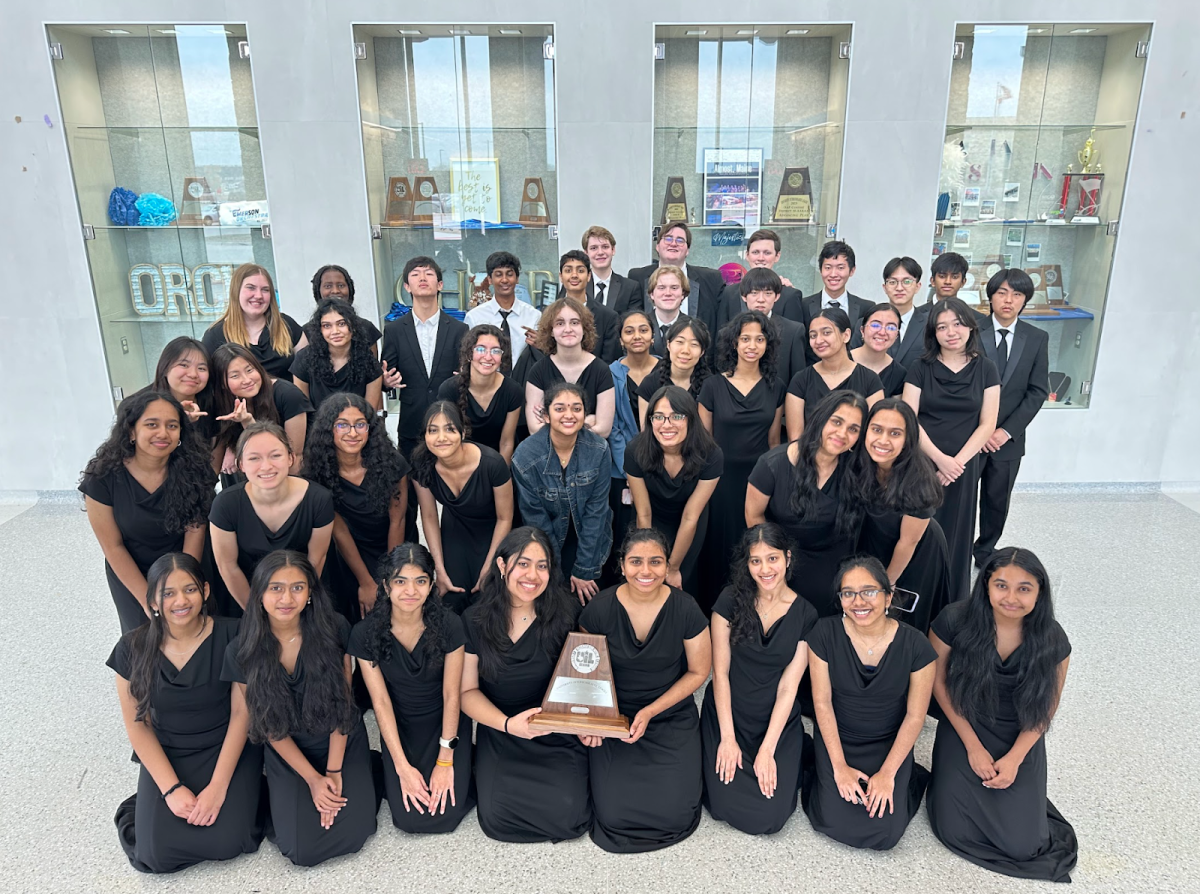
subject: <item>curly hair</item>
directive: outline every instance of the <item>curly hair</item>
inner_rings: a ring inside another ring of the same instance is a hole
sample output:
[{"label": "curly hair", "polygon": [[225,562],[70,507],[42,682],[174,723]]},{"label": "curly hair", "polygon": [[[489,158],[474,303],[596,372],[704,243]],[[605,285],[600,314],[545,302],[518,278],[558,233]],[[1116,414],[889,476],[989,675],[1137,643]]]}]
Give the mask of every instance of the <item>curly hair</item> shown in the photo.
[{"label": "curly hair", "polygon": [[477,646],[481,679],[497,681],[504,672],[504,657],[513,644],[510,638],[511,606],[506,574],[499,568],[524,555],[530,544],[538,544],[545,554],[549,569],[549,580],[545,591],[534,600],[536,616],[541,625],[538,643],[551,662],[556,662],[568,633],[575,627],[577,615],[569,590],[563,580],[549,539],[542,530],[528,526],[514,528],[497,547],[495,560],[490,566],[479,593],[478,600],[471,609],[479,635]]},{"label": "curly hair", "polygon": [[458,391],[456,403],[465,425],[469,428],[469,402],[471,378],[471,365],[475,348],[481,336],[488,336],[496,338],[503,353],[501,357],[511,363],[511,342],[501,329],[491,324],[481,324],[472,328],[461,341],[457,380]]},{"label": "curly hair", "polygon": [[[798,442],[798,458],[792,472],[792,491],[789,502],[790,507],[801,519],[810,518],[818,512],[819,487],[816,454],[822,443],[824,427],[840,407],[847,406],[858,409],[865,420],[867,409],[865,400],[854,391],[838,390],[829,394],[818,403]],[[840,492],[835,522],[835,530],[839,537],[848,537],[857,529],[862,516],[862,506],[853,487],[843,487]],[[839,458],[839,466],[844,462],[848,465],[853,462],[853,456]],[[862,443],[860,438],[855,447]]]},{"label": "curly hair", "polygon": [[[236,658],[245,676],[250,740],[256,743],[276,741],[299,732],[322,736],[337,731],[348,734],[360,720],[344,670],[344,645],[339,635],[338,618],[311,562],[303,554],[290,550],[277,550],[262,558],[251,579],[248,602],[240,626]],[[298,616],[303,637],[297,661],[304,664],[305,689],[299,707],[290,689],[280,659],[281,649],[261,600],[274,575],[283,567],[295,567],[305,575],[310,599]]]},{"label": "curly hair", "polygon": [[[258,393],[247,401],[247,409],[256,421],[271,421],[280,425],[284,424],[274,402],[274,381],[256,357],[248,348],[230,342],[217,348],[211,357],[212,367],[210,380],[212,384],[214,417],[232,413],[236,400],[228,386],[227,378],[230,364],[239,359],[249,363],[259,375],[261,384]],[[232,448],[239,438],[242,429],[239,423],[231,421],[221,422],[216,442],[220,448]]]},{"label": "curly hair", "polygon": [[647,375],[647,379],[652,376],[651,381],[656,383],[656,388],[662,388],[673,384],[671,370],[670,343],[690,329],[700,345],[700,357],[692,371],[687,392],[697,401],[704,382],[711,373],[707,359],[707,353],[712,342],[707,325],[698,318],[682,316],[666,332],[667,353]]},{"label": "curly hair", "polygon": [[586,306],[571,298],[563,297],[556,300],[545,309],[539,321],[535,347],[547,355],[556,354],[557,344],[553,336],[554,323],[561,312],[568,309],[576,312],[580,319],[583,330],[581,345],[583,351],[591,352],[596,345],[597,336],[593,314]]},{"label": "curly hair", "polygon": [[[793,551],[793,544],[785,531],[780,525],[768,521],[748,529],[742,537],[731,559],[728,585],[733,602],[730,620],[730,645],[757,641],[761,625],[757,612],[758,585],[749,571],[750,552],[756,545],[763,544],[788,556]],[[791,558],[786,562],[790,571]]]},{"label": "curly hair", "polygon": [[427,447],[425,441],[425,433],[433,419],[440,415],[444,415],[454,429],[460,433],[464,444],[468,439],[470,431],[456,404],[443,400],[433,402],[428,408],[423,418],[421,429],[421,438],[413,449],[411,457],[412,473],[414,480],[423,487],[430,488],[436,472],[437,457]]},{"label": "curly hair", "polygon": [[908,404],[899,398],[883,398],[870,407],[864,419],[861,437],[865,437],[872,420],[881,412],[889,410],[900,414],[904,422],[905,440],[888,473],[881,481],[882,470],[865,449],[855,452],[852,464],[853,478],[860,500],[868,507],[909,515],[928,514],[942,505],[945,491],[938,481],[934,464],[919,447],[919,428],[916,415]]},{"label": "curly hair", "polygon": [[331,271],[340,272],[347,284],[348,294],[345,300],[353,305],[355,294],[355,286],[352,277],[344,267],[334,264],[328,264],[320,267],[314,275],[311,281],[314,301],[318,303],[323,300],[321,294],[321,285],[324,274]]},{"label": "curly hair", "polygon": [[348,409],[357,409],[369,424],[367,439],[360,454],[360,462],[366,470],[363,485],[371,510],[380,515],[387,514],[393,501],[401,494],[400,486],[407,473],[407,465],[387,434],[384,421],[363,398],[355,394],[340,392],[328,396],[318,408],[304,445],[303,477],[328,489],[331,493],[336,507],[342,503],[342,482],[333,431],[339,416]]},{"label": "curly hair", "polygon": [[717,448],[716,443],[700,420],[697,403],[690,393],[675,385],[667,385],[657,389],[649,400],[643,426],[626,448],[631,451],[639,466],[645,471],[663,468],[664,453],[661,445],[654,434],[650,418],[661,401],[667,400],[673,412],[682,414],[687,417],[688,432],[680,448],[683,464],[676,480],[683,482],[698,478]]},{"label": "curly hair", "polygon": [[164,528],[173,533],[182,533],[189,527],[206,524],[213,497],[216,478],[207,449],[195,435],[192,425],[180,404],[169,392],[148,390],[135,393],[121,402],[108,438],[101,444],[82,472],[81,480],[107,477],[134,457],[137,451],[134,435],[136,425],[152,402],[161,401],[169,403],[178,415],[180,440],[169,456],[163,490]]},{"label": "curly hair", "polygon": [[321,299],[309,321],[303,327],[306,334],[310,381],[318,380],[332,387],[335,377],[329,346],[322,333],[321,324],[323,316],[337,312],[347,323],[351,334],[347,364],[347,389],[362,387],[380,377],[380,369],[371,350],[372,343],[366,322],[358,316],[351,304],[344,300],[336,298]]},{"label": "curly hair", "polygon": [[772,386],[776,381],[776,357],[779,351],[780,339],[777,329],[763,313],[758,311],[744,311],[735,316],[728,324],[719,331],[716,353],[716,364],[719,372],[732,374],[736,369],[738,362],[738,341],[745,326],[757,323],[766,339],[766,346],[758,362],[760,375]]},{"label": "curly hair", "polygon": [[391,632],[392,608],[390,597],[390,585],[404,567],[410,565],[418,568],[429,578],[429,587],[422,608],[422,620],[425,630],[421,643],[427,666],[437,668],[442,666],[448,645],[447,616],[450,612],[435,591],[436,575],[435,563],[428,549],[419,543],[406,542],[394,548],[381,559],[377,574],[378,588],[375,605],[363,621],[367,631],[366,641],[373,657],[372,665],[378,667],[380,663],[390,660],[395,639]]}]

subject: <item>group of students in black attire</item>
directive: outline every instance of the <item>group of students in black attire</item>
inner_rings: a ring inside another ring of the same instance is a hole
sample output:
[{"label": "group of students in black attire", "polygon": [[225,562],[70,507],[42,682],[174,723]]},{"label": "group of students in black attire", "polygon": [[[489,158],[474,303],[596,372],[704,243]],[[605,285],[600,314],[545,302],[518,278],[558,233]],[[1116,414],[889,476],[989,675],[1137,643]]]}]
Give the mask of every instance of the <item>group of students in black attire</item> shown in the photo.
[{"label": "group of students in black attire", "polygon": [[[974,500],[981,451],[994,444],[1000,375],[981,343],[977,313],[952,295],[924,307],[923,353],[896,375],[921,268],[903,257],[884,270],[891,303],[848,301],[853,251],[831,242],[819,258],[827,290],[803,300],[765,264],[751,267],[736,291],[719,291],[704,269],[683,262],[691,232],[677,224],[660,235],[660,263],[619,283],[610,269],[593,292],[591,257],[598,239],[610,263],[616,240],[597,226],[562,260],[564,293],[515,339],[510,319],[519,260],[503,251],[488,258],[499,322],[467,326],[439,309],[442,273],[432,258],[413,258],[403,271],[413,310],[379,331],[355,314],[350,273],[331,265],[313,277],[316,313],[301,329],[276,308],[268,271],[247,264],[234,273],[228,310],[200,342],[181,337],[166,346],[151,386],[121,402],[112,433],[87,466],[81,484],[124,634],[109,659],[142,775],[116,817],[123,847],[138,870],[166,872],[255,850],[265,834],[296,864],[309,865],[361,849],[387,796],[395,826],[409,833],[451,832],[473,806],[486,835],[504,841],[561,841],[588,833],[604,850],[635,853],[671,845],[694,832],[704,803],[712,816],[754,835],[779,831],[801,802],[815,829],[856,847],[892,848],[926,795],[933,830],[952,851],[1008,875],[1067,880],[1076,858],[1075,834],[1046,798],[1045,731],[1058,704],[1071,647],[1054,617],[1046,569],[1027,549],[988,550],[970,587]],[[627,740],[539,734],[532,727],[568,631],[606,635],[620,709],[632,722]],[[988,283],[999,326],[1033,294],[1021,271],[1005,270]],[[927,711],[940,718],[931,776],[911,755]],[[384,388],[400,392],[399,449],[388,436],[381,411]],[[615,322],[619,357],[596,356],[597,332]],[[373,708],[383,748],[371,751],[361,717]],[[691,698],[712,674],[700,713]],[[804,734],[801,712],[815,718],[815,736]],[[417,544],[416,506],[427,546]]]}]

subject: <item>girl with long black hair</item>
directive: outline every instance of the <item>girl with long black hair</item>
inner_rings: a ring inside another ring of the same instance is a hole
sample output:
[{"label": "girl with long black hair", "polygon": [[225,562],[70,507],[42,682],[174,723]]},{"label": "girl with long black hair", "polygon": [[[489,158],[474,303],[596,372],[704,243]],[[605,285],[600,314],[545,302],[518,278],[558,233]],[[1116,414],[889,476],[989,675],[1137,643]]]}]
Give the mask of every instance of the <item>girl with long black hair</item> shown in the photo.
[{"label": "girl with long black hair", "polygon": [[511,350],[509,339],[497,326],[482,324],[472,328],[462,340],[457,374],[443,382],[438,391],[438,399],[455,403],[469,428],[471,440],[498,452],[506,463],[510,463],[515,446],[517,429],[524,401],[524,390],[512,378],[503,372],[503,359]]},{"label": "girl with long black hair", "polygon": [[476,722],[475,778],[480,826],[489,838],[515,842],[558,841],[578,838],[592,826],[587,750],[578,737],[537,732],[529,727],[529,720],[540,708],[568,633],[575,628],[579,610],[557,570],[554,550],[545,533],[534,527],[515,528],[500,544],[477,601],[462,615],[466,641],[462,689],[462,711]]},{"label": "girl with long black hair", "polygon": [[179,336],[167,343],[160,355],[152,382],[148,389],[171,394],[179,402],[201,438],[209,442],[216,435],[216,425],[213,416],[213,390],[210,375],[210,363],[208,354],[201,342],[189,336]]},{"label": "girl with long black hair", "polygon": [[348,302],[337,298],[328,298],[320,301],[312,316],[304,327],[308,344],[297,351],[290,367],[293,382],[316,408],[333,393],[348,392],[362,397],[377,411],[382,410],[382,370],[372,350],[373,345],[367,325]]},{"label": "girl with long black hair", "polygon": [[919,448],[919,429],[915,413],[902,399],[889,397],[875,403],[868,411],[862,434],[863,447],[856,463],[855,480],[864,510],[858,548],[884,563],[893,586],[918,595],[915,607],[901,617],[924,633],[949,600],[948,551],[942,529],[933,516],[944,496],[932,462]]},{"label": "girl with long black hair", "polygon": [[639,405],[637,416],[639,426],[643,426],[651,398],[660,388],[672,385],[682,388],[698,401],[704,383],[711,374],[707,358],[711,344],[711,335],[705,323],[697,318],[682,316],[667,330],[666,337],[667,349],[666,354],[642,380],[638,387]]},{"label": "girl with long black hair", "polygon": [[275,844],[296,865],[314,866],[335,856],[357,852],[375,830],[381,795],[375,781],[366,730],[350,694],[351,657],[345,653],[351,625],[335,613],[310,560],[293,550],[278,550],[265,557],[255,570],[239,634],[226,650],[221,678],[242,692],[248,709],[250,741],[269,744],[265,761]]},{"label": "girl with long black hair", "polygon": [[1007,547],[994,552],[978,576],[969,598],[949,605],[935,620],[929,637],[938,656],[934,693],[947,719],[938,724],[927,807],[933,833],[952,851],[980,866],[1014,877],[1068,882],[1077,860],[1078,845],[1073,828],[1047,798],[1047,765],[1044,735],[1057,709],[1068,670],[1071,645],[1055,618],[1048,574],[1036,555],[1027,549]]},{"label": "girl with long black hair", "polygon": [[794,551],[789,582],[814,607],[820,617],[835,614],[841,609],[833,592],[834,573],[843,559],[854,552],[861,523],[861,509],[853,487],[852,459],[867,409],[862,397],[851,391],[835,391],[820,401],[799,441],[777,447],[761,457],[750,476],[745,499],[745,519],[749,527],[770,520],[782,526],[794,544]]},{"label": "girl with long black hair", "polygon": [[851,351],[852,323],[845,311],[839,308],[824,308],[810,321],[808,329],[809,344],[818,360],[814,363],[795,373],[788,384],[785,405],[787,436],[789,440],[798,440],[822,399],[834,391],[847,390],[858,394],[870,405],[884,396],[882,381],[875,372],[857,361]]},{"label": "girl with long black hair", "polygon": [[195,557],[174,551],[158,558],[147,571],[147,603],[152,610],[149,622],[122,636],[106,663],[117,674],[117,690],[126,729],[140,766],[137,792],[118,807],[116,821],[120,842],[132,865],[141,872],[170,873],[206,860],[223,860],[256,851],[263,835],[262,814],[259,809],[263,755],[261,746],[247,744],[248,715],[242,694],[220,679],[225,650],[237,636],[237,621],[210,616],[207,584]]},{"label": "girl with long black hair", "polygon": [[786,583],[792,554],[784,529],[770,522],[749,528],[734,556],[730,583],[715,603],[710,626],[713,654],[713,677],[702,706],[701,730],[706,804],[712,816],[750,834],[770,834],[780,830],[796,809],[805,736],[800,717],[799,687],[808,664],[806,636],[818,619],[815,610]]},{"label": "girl with long black hair", "polygon": [[330,555],[329,576],[338,610],[354,624],[374,606],[377,591],[376,574],[382,557],[403,542],[410,466],[388,437],[383,419],[375,414],[369,404],[356,394],[342,393],[328,396],[317,411],[306,445],[302,476],[330,491],[335,511],[333,537],[336,548]]},{"label": "girl with long black hair", "polygon": [[379,594],[372,612],[352,629],[348,652],[357,659],[369,692],[383,743],[384,784],[395,827],[411,833],[440,833],[453,831],[476,802],[470,793],[472,758],[472,720],[460,711],[461,689],[465,639],[460,618],[445,607],[435,592],[436,572],[432,556],[424,546],[405,542],[388,553],[380,568]]},{"label": "girl with long black hair", "polygon": [[215,481],[206,450],[192,432],[192,425],[179,401],[168,392],[142,391],[121,401],[110,434],[87,464],[78,487],[84,497],[89,522],[104,554],[106,577],[124,634],[145,623],[149,614],[146,575],[151,565],[164,554],[183,551],[200,560],[205,544],[205,520],[211,506]]}]

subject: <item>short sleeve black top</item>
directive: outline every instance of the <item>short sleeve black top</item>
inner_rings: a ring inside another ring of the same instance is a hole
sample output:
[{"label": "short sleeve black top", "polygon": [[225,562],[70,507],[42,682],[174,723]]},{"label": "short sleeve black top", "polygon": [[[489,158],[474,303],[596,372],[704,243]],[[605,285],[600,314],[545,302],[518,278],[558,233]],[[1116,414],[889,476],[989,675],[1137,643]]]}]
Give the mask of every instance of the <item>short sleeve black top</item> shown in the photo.
[{"label": "short sleeve black top", "polygon": [[[595,357],[581,373],[576,383],[582,388],[585,394],[585,414],[590,415],[595,414],[598,394],[614,388],[611,371],[601,358]],[[548,355],[537,362],[530,371],[526,381],[545,392],[553,384],[564,382],[565,378],[554,363],[552,356]]]},{"label": "short sleeve black top", "polygon": [[820,489],[816,512],[802,518],[793,510],[791,502],[795,469],[788,456],[788,444],[782,444],[760,457],[749,477],[749,483],[769,498],[766,514],[767,519],[784,527],[800,549],[816,551],[832,548],[842,540],[836,533],[835,522],[843,490],[848,486],[847,461],[840,461],[832,474]]},{"label": "short sleeve black top", "polygon": [[112,508],[115,521],[125,547],[143,575],[156,560],[167,553],[183,551],[184,533],[165,530],[165,484],[152,493],[147,491],[133,476],[125,466],[121,465],[103,477],[85,476],[78,488],[84,495]]},{"label": "short sleeve black top", "polygon": [[280,418],[280,424],[284,423],[297,416],[313,412],[314,406],[301,390],[289,380],[279,379],[273,383],[272,394],[273,403]]},{"label": "short sleeve black top", "polygon": [[[366,485],[366,478],[361,486],[342,478],[338,483],[336,494],[332,496],[335,510],[346,524],[367,569],[373,571],[379,561],[387,551],[388,537],[391,521],[389,509],[379,511],[371,502]],[[399,454],[400,464],[404,475],[409,475],[410,464]],[[372,474],[368,469],[368,476]]]},{"label": "short sleeve black top", "polygon": [[[286,313],[280,313],[281,317],[290,335],[293,347],[293,353],[282,355],[276,352],[271,343],[269,327],[264,327],[256,344],[249,347],[251,351],[263,366],[267,373],[274,378],[291,381],[290,368],[295,346],[304,335],[302,327]],[[202,338],[202,342],[210,357],[221,346],[227,343],[223,328],[223,322],[219,321],[207,329]]]},{"label": "short sleeve black top", "polygon": [[[500,387],[493,396],[488,407],[483,409],[469,390],[467,397],[467,421],[471,428],[470,440],[499,451],[504,426],[509,412],[522,409],[524,402],[524,390],[509,377],[502,375]],[[438,399],[458,404],[460,376],[455,374],[439,387]]]},{"label": "short sleeve black top", "polygon": [[906,381],[920,389],[918,420],[936,447],[947,455],[954,455],[962,448],[978,426],[985,388],[1001,385],[996,365],[987,357],[979,355],[970,360],[964,368],[956,373],[951,371],[938,358],[930,361],[921,358],[910,366]]},{"label": "short sleeve black top", "polygon": [[937,655],[927,638],[915,628],[900,622],[895,635],[876,667],[867,667],[862,664],[845,629],[843,619],[839,616],[820,619],[810,632],[807,640],[812,653],[828,664],[833,704],[839,735],[843,740],[865,742],[895,737],[907,713],[907,696],[911,674],[935,662]]},{"label": "short sleeve black top", "polygon": [[677,527],[681,523],[684,510],[700,481],[718,479],[723,474],[724,462],[723,452],[720,447],[715,447],[697,477],[684,478],[682,471],[673,479],[662,465],[648,470],[641,467],[635,455],[635,451],[626,447],[623,464],[625,474],[643,481],[648,492],[655,520],[669,523]]},{"label": "short sleeve black top", "polygon": [[[364,620],[355,625],[351,631],[347,652],[360,660],[376,663],[386,683],[390,699],[397,714],[411,716],[424,715],[443,707],[443,664],[431,664],[426,655],[427,640],[430,635],[428,630],[423,632],[411,653],[389,631],[390,651],[386,659],[381,660],[370,632],[373,621]],[[451,611],[442,611],[445,639],[442,651],[446,655],[465,645],[462,619]]]},{"label": "short sleeve black top", "polygon": [[[199,750],[222,745],[231,715],[230,683],[220,678],[227,647],[237,638],[239,621],[215,616],[211,633],[181,669],[177,668],[159,651],[150,703],[155,734],[163,747]],[[112,651],[106,665],[127,681],[133,674],[134,654],[132,644],[134,639],[145,634],[144,628],[123,635]]]},{"label": "short sleeve black top", "polygon": [[329,491],[316,483],[308,482],[306,492],[291,514],[278,531],[271,532],[258,516],[246,491],[246,483],[242,482],[221,491],[214,500],[210,515],[210,522],[219,529],[235,533],[238,545],[238,565],[249,581],[257,565],[270,552],[281,549],[290,549],[307,554],[309,540],[314,530],[330,524],[334,521],[334,505]]},{"label": "short sleeve black top", "polygon": [[745,396],[733,385],[728,377],[719,374],[708,376],[701,388],[698,403],[712,414],[713,436],[731,462],[735,459],[744,462],[760,456],[768,450],[769,436],[776,412],[783,402],[786,388],[782,382],[769,383],[766,378],[761,378]]},{"label": "short sleeve black top", "polygon": [[[631,718],[640,710],[664,694],[687,670],[687,658],[684,643],[704,632],[709,623],[692,596],[673,586],[644,642],[637,641],[629,615],[616,596],[617,586],[599,593],[581,612],[578,622],[582,630],[606,636],[620,712]],[[664,712],[664,716],[695,709],[694,702],[689,697]]]},{"label": "short sleeve black top", "polygon": [[894,359],[879,375],[883,388],[885,397],[897,397],[902,395],[903,388],[907,374],[906,368]]},{"label": "short sleeve black top", "polygon": [[[302,716],[302,707],[306,684],[306,649],[309,643],[303,640],[292,674],[284,673],[285,682],[294,700],[298,716]],[[296,745],[306,754],[324,754],[327,750],[329,737],[333,729],[319,730],[292,730],[290,734]],[[225,651],[221,679],[226,682],[247,684],[248,680],[246,671],[239,663],[237,656],[240,641],[240,637],[231,641]],[[351,631],[351,624],[340,614],[335,616],[337,636],[341,654],[345,654]]]},{"label": "short sleeve black top", "polygon": [[[496,514],[494,488],[499,487],[512,480],[511,471],[498,452],[488,447],[479,444],[480,463],[456,496],[434,467],[428,487],[439,504],[465,522],[476,520],[493,524]],[[481,531],[481,536],[487,536]]]},{"label": "short sleeve black top", "polygon": [[307,346],[295,353],[290,368],[292,376],[305,382],[309,390],[309,400],[314,409],[319,407],[326,398],[335,393],[351,393],[365,398],[368,385],[383,375],[380,369],[374,368],[370,378],[351,377],[351,364],[348,362],[339,369],[333,372],[328,380],[323,379],[311,369],[311,348]]},{"label": "short sleeve black top", "polygon": [[808,366],[793,375],[788,387],[788,393],[805,401],[805,422],[808,422],[820,401],[834,390],[850,390],[865,398],[884,389],[879,375],[862,364],[856,364],[850,375],[835,388],[831,390],[815,366]]}]

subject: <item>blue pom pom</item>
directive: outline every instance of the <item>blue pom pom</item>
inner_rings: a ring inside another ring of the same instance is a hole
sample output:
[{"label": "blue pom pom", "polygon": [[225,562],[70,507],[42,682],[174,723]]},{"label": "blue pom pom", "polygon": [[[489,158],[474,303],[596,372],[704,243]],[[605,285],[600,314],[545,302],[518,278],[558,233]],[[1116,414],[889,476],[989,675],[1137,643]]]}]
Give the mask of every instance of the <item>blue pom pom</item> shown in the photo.
[{"label": "blue pom pom", "polygon": [[108,214],[112,223],[117,226],[139,226],[139,212],[136,206],[137,195],[130,190],[120,187],[116,187],[111,191],[108,209]]},{"label": "blue pom pom", "polygon": [[177,219],[176,209],[170,200],[159,194],[147,193],[139,197],[136,202],[136,207],[140,215],[138,226],[159,227],[168,225]]}]

